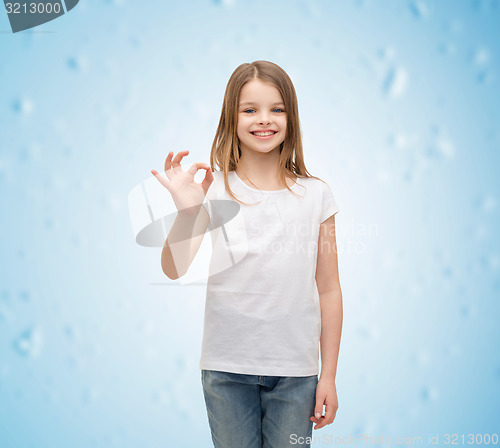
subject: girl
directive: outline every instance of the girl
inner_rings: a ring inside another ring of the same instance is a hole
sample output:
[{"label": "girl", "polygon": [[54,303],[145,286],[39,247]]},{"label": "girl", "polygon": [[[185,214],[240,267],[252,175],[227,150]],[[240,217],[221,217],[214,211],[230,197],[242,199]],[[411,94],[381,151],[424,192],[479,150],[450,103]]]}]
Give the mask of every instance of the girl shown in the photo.
[{"label": "girl", "polygon": [[[169,278],[176,279],[186,273],[201,243],[206,229],[212,230],[212,254],[207,285],[202,350],[200,364],[202,385],[213,442],[216,448],[281,448],[287,446],[310,447],[313,422],[316,430],[333,422],[338,406],[335,380],[342,325],[342,297],[338,273],[335,233],[335,215],[339,210],[328,184],[308,173],[304,163],[296,93],[290,78],[278,65],[265,61],[241,64],[229,79],[224,98],[221,116],[211,152],[210,165],[194,162],[185,173],[179,163],[190,152],[169,153],[164,166],[167,179],[151,171],[171,194],[178,212],[162,251],[162,269]],[[198,169],[206,169],[206,175],[201,185],[193,181]],[[321,373],[318,368],[319,342],[321,346]]]}]

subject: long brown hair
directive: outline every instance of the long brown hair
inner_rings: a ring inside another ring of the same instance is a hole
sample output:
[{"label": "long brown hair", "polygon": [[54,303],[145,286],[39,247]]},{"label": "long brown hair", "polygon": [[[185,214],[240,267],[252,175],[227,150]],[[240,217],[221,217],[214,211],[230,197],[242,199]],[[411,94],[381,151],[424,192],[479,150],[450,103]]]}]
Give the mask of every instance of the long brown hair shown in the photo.
[{"label": "long brown hair", "polygon": [[278,172],[279,178],[289,191],[295,194],[287,185],[286,177],[311,178],[321,179],[311,175],[305,167],[296,93],[292,82],[286,72],[278,65],[268,61],[261,60],[250,63],[244,63],[237,67],[231,76],[226,87],[220,119],[212,146],[210,158],[210,165],[213,172],[216,165],[224,174],[224,179],[226,190],[232,198],[241,203],[234,195],[229,186],[228,173],[236,169],[241,155],[237,133],[238,114],[240,91],[245,84],[254,79],[259,79],[263,81],[272,83],[279,91],[283,99],[287,116],[287,122],[285,138],[280,147],[280,155]]}]

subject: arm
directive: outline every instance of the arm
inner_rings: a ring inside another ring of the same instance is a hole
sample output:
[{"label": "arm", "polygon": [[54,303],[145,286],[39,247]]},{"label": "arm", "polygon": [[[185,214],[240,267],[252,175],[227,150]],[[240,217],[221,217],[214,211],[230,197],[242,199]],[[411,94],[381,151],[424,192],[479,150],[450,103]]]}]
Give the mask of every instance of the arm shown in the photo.
[{"label": "arm", "polygon": [[321,377],[328,377],[331,381],[335,381],[340,344],[343,312],[342,301],[342,295],[339,278],[337,252],[335,233],[335,216],[332,216],[321,224],[318,249],[318,257],[316,273],[316,280],[320,299],[321,313],[321,336],[320,340],[321,352]]},{"label": "arm", "polygon": [[[207,164],[195,162],[185,173],[180,164],[183,157],[187,155],[190,151],[181,151],[172,159],[173,152],[169,152],[164,165],[164,171],[167,178],[162,177],[155,169],[150,171],[171,194],[175,205],[178,211],[176,218],[164,244],[161,256],[161,266],[163,271],[170,279],[175,280],[186,273],[200,246],[209,223],[210,219],[207,211],[202,204],[208,190],[214,179],[211,169]],[[206,176],[200,185],[194,181],[194,177],[199,169],[206,169]]]},{"label": "arm", "polygon": [[178,212],[177,216],[164,244],[161,256],[161,266],[163,271],[168,278],[174,280],[185,274],[188,270],[201,244],[209,223],[209,216],[205,208],[200,205],[199,208],[195,207]]},{"label": "arm", "polygon": [[[321,335],[320,339],[321,355],[321,372],[316,392],[316,400],[315,417],[311,417],[312,421],[318,423],[314,429],[318,429],[333,422],[338,406],[335,381],[341,336],[343,309],[342,304],[342,295],[339,278],[337,252],[335,233],[335,216],[333,215],[323,222],[320,226],[316,275],[321,311]],[[323,404],[326,404],[326,415],[316,418],[318,411],[322,416],[323,410]]]}]

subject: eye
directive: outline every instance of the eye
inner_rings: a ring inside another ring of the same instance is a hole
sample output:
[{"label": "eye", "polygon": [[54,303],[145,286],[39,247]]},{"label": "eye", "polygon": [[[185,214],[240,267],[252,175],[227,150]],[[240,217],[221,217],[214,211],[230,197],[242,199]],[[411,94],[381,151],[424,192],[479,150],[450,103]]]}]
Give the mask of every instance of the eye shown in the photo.
[{"label": "eye", "polygon": [[[278,108],[274,108],[273,111],[278,111],[278,113],[283,112],[285,112],[284,109]],[[247,109],[242,112],[246,112],[244,113],[248,112],[251,112],[255,110],[253,109]]]}]

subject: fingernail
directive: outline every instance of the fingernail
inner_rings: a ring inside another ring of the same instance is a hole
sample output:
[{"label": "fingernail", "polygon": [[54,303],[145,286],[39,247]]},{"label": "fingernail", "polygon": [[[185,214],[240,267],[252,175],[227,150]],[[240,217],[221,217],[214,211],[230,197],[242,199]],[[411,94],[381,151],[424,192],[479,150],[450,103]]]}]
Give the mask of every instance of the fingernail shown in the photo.
[{"label": "fingernail", "polygon": [[322,415],[318,412],[317,414],[316,412],[316,418],[320,418],[321,416]]}]

